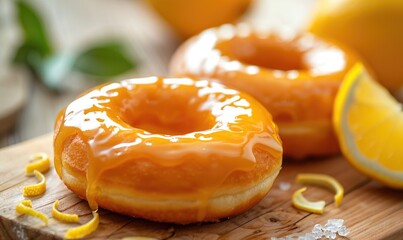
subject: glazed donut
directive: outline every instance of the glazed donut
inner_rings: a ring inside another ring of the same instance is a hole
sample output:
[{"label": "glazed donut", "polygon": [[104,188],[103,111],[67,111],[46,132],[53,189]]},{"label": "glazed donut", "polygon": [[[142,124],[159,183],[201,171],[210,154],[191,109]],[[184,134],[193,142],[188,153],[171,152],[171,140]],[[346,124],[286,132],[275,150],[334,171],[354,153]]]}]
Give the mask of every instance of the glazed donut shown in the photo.
[{"label": "glazed donut", "polygon": [[240,24],[236,26],[229,25],[207,30],[185,42],[172,57],[170,69],[174,76],[203,77],[213,78],[230,87],[250,94],[263,104],[270,112],[279,128],[285,156],[296,159],[302,159],[308,156],[319,156],[337,153],[339,149],[332,127],[331,118],[334,99],[343,78],[356,60],[353,54],[323,41],[308,33],[286,34],[279,31],[259,31],[244,24]]},{"label": "glazed donut", "polygon": [[259,201],[267,194],[280,170],[282,161],[282,147],[277,128],[266,109],[249,95],[225,87],[218,83],[187,78],[164,78],[150,77],[122,81],[117,83],[110,83],[90,90],[79,97],[60,112],[55,123],[54,144],[54,162],[56,171],[67,187],[81,197],[87,200],[93,210],[100,207],[128,215],[156,221],[184,224],[196,222],[215,221],[221,218],[233,216],[247,210]]}]

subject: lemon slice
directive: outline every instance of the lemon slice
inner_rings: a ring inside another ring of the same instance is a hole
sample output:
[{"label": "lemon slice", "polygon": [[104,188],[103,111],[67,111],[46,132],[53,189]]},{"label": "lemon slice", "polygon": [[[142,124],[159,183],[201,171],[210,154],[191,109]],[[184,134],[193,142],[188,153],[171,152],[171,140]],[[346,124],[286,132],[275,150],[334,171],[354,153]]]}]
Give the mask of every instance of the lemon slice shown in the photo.
[{"label": "lemon slice", "polygon": [[37,218],[41,220],[47,225],[48,225],[48,220],[47,216],[40,212],[32,208],[32,202],[29,200],[22,200],[16,207],[16,211],[17,213],[29,215],[33,217]]},{"label": "lemon slice", "polygon": [[343,153],[352,165],[360,171],[368,176],[381,182],[390,187],[403,189],[403,118],[402,105],[393,98],[384,88],[371,78],[371,77],[361,64],[357,64],[348,74],[341,87],[335,101],[334,115],[333,122],[341,147]]},{"label": "lemon slice", "polygon": [[315,201],[317,202],[310,201],[305,198],[302,193],[308,188],[304,187],[294,192],[292,199],[292,202],[295,207],[302,210],[314,213],[322,214],[324,212],[325,204],[326,204],[325,201]]},{"label": "lemon slice", "polygon": [[342,185],[334,178],[328,175],[323,174],[319,174],[308,173],[304,174],[298,174],[296,180],[297,183],[309,184],[321,186],[334,191],[335,194],[334,197],[335,204],[337,207],[341,205],[342,200],[344,196],[344,189]]},{"label": "lemon slice", "polygon": [[57,210],[60,201],[56,200],[53,205],[52,210],[52,216],[57,220],[69,223],[78,223],[79,219],[78,215],[76,214],[69,214],[63,213]]},{"label": "lemon slice", "polygon": [[67,239],[78,239],[88,235],[96,230],[99,224],[99,214],[96,212],[92,212],[94,218],[85,224],[78,227],[69,229],[66,233],[64,237]]},{"label": "lemon slice", "polygon": [[36,177],[40,182],[36,184],[27,186],[26,185],[23,189],[23,196],[26,197],[32,197],[37,196],[43,194],[46,190],[46,181],[44,175],[40,172],[36,170],[33,171],[33,172]]},{"label": "lemon slice", "polygon": [[26,173],[28,174],[32,174],[34,170],[36,170],[43,173],[49,170],[50,168],[50,162],[48,154],[44,153],[37,153],[32,156],[31,159],[36,161],[33,162],[26,165]]}]

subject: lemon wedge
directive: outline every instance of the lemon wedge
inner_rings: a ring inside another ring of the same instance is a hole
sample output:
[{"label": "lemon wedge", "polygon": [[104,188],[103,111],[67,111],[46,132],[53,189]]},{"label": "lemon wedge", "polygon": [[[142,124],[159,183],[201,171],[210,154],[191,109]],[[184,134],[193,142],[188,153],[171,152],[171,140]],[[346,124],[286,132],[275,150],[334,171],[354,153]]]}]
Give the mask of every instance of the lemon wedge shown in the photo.
[{"label": "lemon wedge", "polygon": [[306,174],[298,174],[296,178],[296,182],[299,183],[305,184],[309,184],[321,186],[333,191],[335,192],[334,198],[335,204],[337,207],[341,205],[342,200],[344,196],[344,189],[342,185],[334,178],[328,175],[322,174],[304,173]]},{"label": "lemon wedge", "polygon": [[64,238],[69,239],[78,239],[86,236],[90,234],[96,230],[99,224],[99,214],[96,212],[92,212],[93,216],[92,220],[91,220],[85,224],[78,227],[69,229],[66,233],[64,237]]},{"label": "lemon wedge", "polygon": [[41,220],[46,224],[44,225],[48,225],[48,220],[47,216],[40,212],[32,208],[32,202],[29,200],[22,200],[16,207],[16,211],[17,213],[29,215],[33,217],[37,218]]},{"label": "lemon wedge", "polygon": [[349,73],[343,83],[336,97],[333,118],[334,125],[341,147],[343,153],[348,160],[356,169],[370,177],[379,181],[390,187],[403,189],[403,117],[402,104],[392,97],[389,92],[374,80],[371,77],[361,64],[357,64]]},{"label": "lemon wedge", "polygon": [[40,182],[36,184],[27,186],[26,185],[23,189],[23,196],[26,197],[32,197],[37,196],[43,194],[46,190],[46,180],[43,174],[40,172],[36,170],[33,171],[33,172],[36,177]]},{"label": "lemon wedge", "polygon": [[43,173],[49,170],[50,168],[50,160],[48,154],[44,153],[36,153],[30,158],[35,161],[26,165],[26,173],[28,174],[32,174],[34,170],[36,170]]},{"label": "lemon wedge", "polygon": [[309,212],[321,214],[324,212],[325,204],[326,204],[325,201],[315,201],[317,202],[310,201],[305,198],[302,193],[308,188],[304,187],[294,192],[292,199],[292,202],[295,207],[302,210]]},{"label": "lemon wedge", "polygon": [[53,218],[54,218],[59,221],[70,223],[78,223],[79,219],[78,215],[76,214],[69,214],[63,213],[57,210],[60,201],[56,200],[53,205],[52,210],[52,214]]}]

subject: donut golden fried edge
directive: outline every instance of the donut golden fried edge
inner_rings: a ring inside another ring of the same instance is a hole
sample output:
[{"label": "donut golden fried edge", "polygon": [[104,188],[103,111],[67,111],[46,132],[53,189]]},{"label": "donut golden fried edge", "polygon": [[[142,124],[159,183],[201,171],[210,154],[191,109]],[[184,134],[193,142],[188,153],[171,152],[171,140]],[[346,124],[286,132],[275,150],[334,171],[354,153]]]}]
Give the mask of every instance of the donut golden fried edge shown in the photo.
[{"label": "donut golden fried edge", "polygon": [[266,109],[252,97],[243,93],[206,80],[195,80],[188,78],[151,78],[132,79],[100,86],[86,92],[61,111],[56,120],[54,137],[55,169],[68,188],[89,201],[90,207],[94,210],[100,207],[124,214],[156,221],[184,224],[196,222],[214,221],[242,213],[256,204],[268,193],[281,168],[282,158],[282,147],[277,128]]}]

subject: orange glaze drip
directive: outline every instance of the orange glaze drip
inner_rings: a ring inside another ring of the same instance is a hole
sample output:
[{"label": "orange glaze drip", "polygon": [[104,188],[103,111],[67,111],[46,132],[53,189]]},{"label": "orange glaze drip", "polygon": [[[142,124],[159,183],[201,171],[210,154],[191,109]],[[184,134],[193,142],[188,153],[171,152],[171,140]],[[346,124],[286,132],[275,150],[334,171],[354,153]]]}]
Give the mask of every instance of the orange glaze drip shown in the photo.
[{"label": "orange glaze drip", "polygon": [[[79,134],[89,146],[89,162],[86,176],[87,180],[86,197],[92,210],[98,209],[96,198],[97,183],[104,171],[129,164],[137,159],[146,159],[160,165],[169,167],[178,166],[188,161],[196,161],[205,168],[204,176],[198,179],[200,188],[191,197],[200,203],[199,219],[203,219],[206,210],[207,200],[232,172],[239,170],[248,171],[255,166],[255,157],[252,150],[257,147],[270,151],[282,151],[281,143],[277,136],[277,129],[266,110],[252,98],[235,90],[228,89],[217,83],[211,83],[205,80],[197,81],[185,78],[169,79],[152,77],[139,79],[131,79],[94,88],[74,101],[62,112],[64,119],[59,131],[55,133],[55,152],[61,152],[68,136]],[[61,167],[56,163],[55,167],[61,177]]]}]

